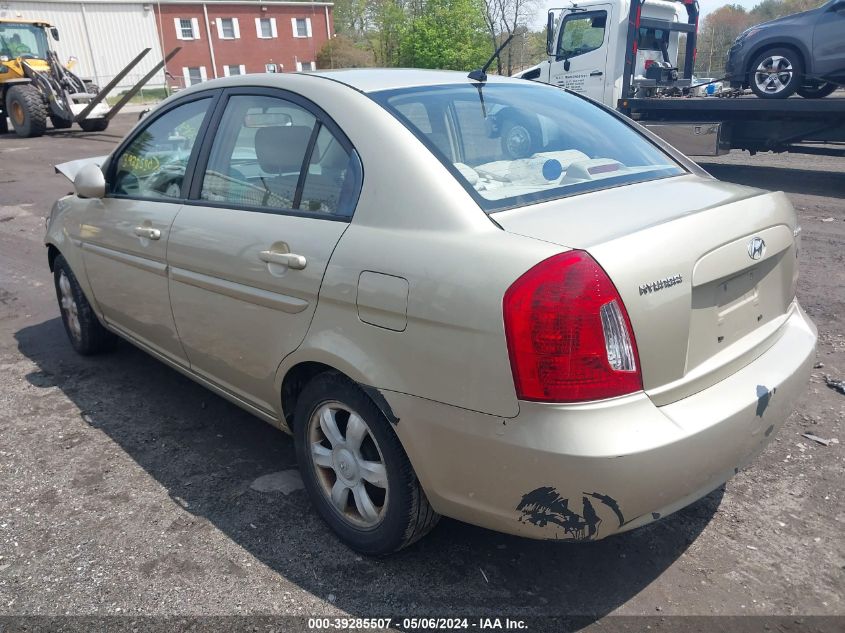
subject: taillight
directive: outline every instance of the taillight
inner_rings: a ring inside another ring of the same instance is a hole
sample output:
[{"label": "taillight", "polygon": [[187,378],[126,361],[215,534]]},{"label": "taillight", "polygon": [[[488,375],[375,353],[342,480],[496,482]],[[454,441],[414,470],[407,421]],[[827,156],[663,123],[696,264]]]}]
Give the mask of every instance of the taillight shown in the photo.
[{"label": "taillight", "polygon": [[544,260],[517,279],[505,294],[503,302],[504,325],[516,391],[519,399],[552,402],[576,402],[603,399],[627,394],[643,389],[636,346],[630,321],[618,291],[602,268],[585,251],[573,250]]}]

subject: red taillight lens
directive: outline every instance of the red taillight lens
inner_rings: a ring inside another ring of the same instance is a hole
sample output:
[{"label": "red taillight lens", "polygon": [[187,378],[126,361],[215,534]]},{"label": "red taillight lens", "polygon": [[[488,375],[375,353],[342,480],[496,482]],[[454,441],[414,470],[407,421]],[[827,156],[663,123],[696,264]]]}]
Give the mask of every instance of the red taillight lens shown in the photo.
[{"label": "red taillight lens", "polygon": [[557,402],[576,402],[603,399],[631,393],[643,389],[635,341],[629,318],[617,290],[603,269],[585,251],[573,250],[542,261],[519,278],[505,293],[503,307],[505,331],[517,395],[522,400]]}]

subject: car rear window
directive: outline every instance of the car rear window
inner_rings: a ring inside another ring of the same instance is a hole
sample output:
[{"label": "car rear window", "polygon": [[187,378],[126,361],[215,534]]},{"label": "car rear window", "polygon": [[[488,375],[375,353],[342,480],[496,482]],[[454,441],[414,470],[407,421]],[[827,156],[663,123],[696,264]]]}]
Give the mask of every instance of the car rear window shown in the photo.
[{"label": "car rear window", "polygon": [[409,88],[371,93],[371,97],[407,126],[469,191],[485,211],[492,212],[579,193],[685,174],[684,169],[667,154],[619,118],[585,99],[550,86],[528,82],[521,84],[453,85]]}]

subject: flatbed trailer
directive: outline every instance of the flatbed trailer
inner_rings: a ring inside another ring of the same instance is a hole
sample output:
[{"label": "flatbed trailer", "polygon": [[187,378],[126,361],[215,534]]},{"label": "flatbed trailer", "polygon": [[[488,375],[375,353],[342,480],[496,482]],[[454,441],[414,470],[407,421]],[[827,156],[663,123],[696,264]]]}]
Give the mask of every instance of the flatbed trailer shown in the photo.
[{"label": "flatbed trailer", "polygon": [[752,154],[766,151],[845,156],[845,98],[806,99],[799,97],[766,100],[753,97],[722,98],[714,97],[647,97],[643,98],[620,99],[618,105],[619,110],[690,155],[712,155],[725,153],[731,149],[747,150]]}]

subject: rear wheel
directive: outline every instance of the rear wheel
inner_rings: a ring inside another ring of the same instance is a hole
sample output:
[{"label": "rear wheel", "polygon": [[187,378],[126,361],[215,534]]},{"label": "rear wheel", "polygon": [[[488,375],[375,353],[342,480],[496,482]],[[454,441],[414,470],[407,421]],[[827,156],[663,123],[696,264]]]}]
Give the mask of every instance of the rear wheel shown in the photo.
[{"label": "rear wheel", "polygon": [[87,119],[79,122],[80,127],[87,132],[98,132],[105,131],[108,127],[109,121],[105,119]]},{"label": "rear wheel", "polygon": [[797,94],[805,98],[814,99],[823,98],[830,95],[838,88],[838,84],[823,82],[813,82],[813,83],[805,85],[797,89]]},{"label": "rear wheel", "polygon": [[416,541],[433,528],[439,517],[431,507],[398,438],[383,414],[367,395],[350,380],[337,373],[324,373],[311,380],[300,395],[295,412],[294,433],[298,460],[306,488],[320,516],[350,548],[369,555],[381,555],[394,552]]},{"label": "rear wheel", "polygon": [[52,125],[55,129],[67,129],[71,127],[73,122],[69,120],[53,115],[51,115],[50,118]]},{"label": "rear wheel", "polygon": [[6,110],[16,133],[20,136],[26,138],[42,136],[46,129],[48,115],[46,106],[39,91],[29,83],[21,85],[15,85],[8,89],[6,96]]},{"label": "rear wheel", "polygon": [[804,70],[803,62],[799,55],[793,50],[784,48],[774,48],[763,52],[756,57],[750,66],[749,81],[751,89],[758,97],[770,99],[786,98],[792,95],[802,83]]},{"label": "rear wheel", "polygon": [[75,276],[63,256],[58,255],[54,262],[54,282],[64,327],[72,345],[77,352],[82,355],[92,355],[113,349],[117,341],[117,337],[103,326],[98,319],[86,298]]}]

